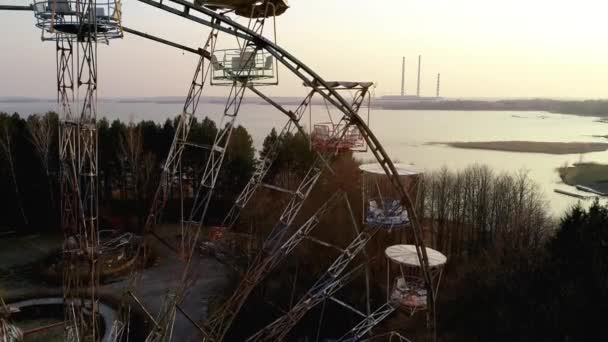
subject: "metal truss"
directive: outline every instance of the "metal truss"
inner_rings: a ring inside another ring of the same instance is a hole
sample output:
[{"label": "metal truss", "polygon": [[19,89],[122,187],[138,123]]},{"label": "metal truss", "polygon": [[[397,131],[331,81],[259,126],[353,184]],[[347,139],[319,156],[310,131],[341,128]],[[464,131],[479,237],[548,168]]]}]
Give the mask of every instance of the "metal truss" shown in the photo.
[{"label": "metal truss", "polygon": [[[79,32],[75,37],[57,32],[56,39],[58,103],[61,111],[59,154],[61,173],[60,183],[61,211],[61,223],[64,233],[63,256],[63,293],[65,303],[66,337],[67,341],[80,341],[86,339],[97,340],[99,332],[96,315],[97,309],[96,290],[99,284],[98,255],[99,244],[98,237],[98,179],[96,109],[97,93],[97,55],[96,26],[87,21],[83,14],[94,8],[94,1],[83,1],[78,4],[77,13],[81,13],[79,20]],[[80,112],[77,118],[72,111],[75,90],[84,94],[79,100]],[[76,71],[74,69],[74,44],[77,49]],[[79,274],[85,264],[86,278]]]},{"label": "metal truss", "polygon": [[375,311],[366,317],[358,324],[352,329],[337,341],[352,342],[359,341],[374,327],[381,322],[392,313],[396,310],[393,303],[386,303]]},{"label": "metal truss", "polygon": [[411,340],[403,336],[399,333],[395,331],[375,336],[372,337],[361,341],[364,342],[379,342],[383,341],[388,342],[412,342]]},{"label": "metal truss", "polygon": [[[265,241],[259,254],[249,268],[233,295],[220,310],[218,315],[212,318],[209,323],[211,328],[210,339],[218,341],[222,340],[240,309],[253,289],[276,265],[286,255],[281,253],[281,249],[288,247],[290,252],[301,241],[305,235],[294,235],[295,239],[290,239],[283,245],[284,237],[322,173],[323,169],[328,166],[328,162],[337,154],[338,150],[320,152],[297,189],[293,192],[289,201],[278,221]],[[367,92],[367,88],[359,90],[351,106],[357,112],[364,101]],[[344,124],[341,130],[337,130],[334,137],[337,141],[341,141],[348,129],[348,125]],[[299,120],[305,109],[315,91],[313,90],[299,108],[300,112]],[[326,212],[323,205],[319,210],[307,223],[314,222],[316,227],[317,214]],[[278,154],[278,139],[269,153]],[[266,172],[271,165],[267,165]],[[272,259],[277,259],[276,264]],[[306,223],[303,228],[307,227]]]},{"label": "metal truss", "polygon": [[362,252],[377,230],[378,227],[372,226],[359,233],[351,243],[341,253],[323,275],[300,300],[290,311],[267,326],[248,339],[248,341],[276,341],[284,339],[289,332],[306,313],[327,298],[332,296],[335,292],[344,286],[342,273],[347,269],[350,262],[354,260],[360,252]]},{"label": "metal truss", "polygon": [[277,140],[275,141],[259,163],[248,183],[240,194],[226,217],[224,218],[222,226],[228,229],[232,228],[238,219],[242,210],[247,204],[264,179],[279,154],[282,138],[291,133],[295,130],[300,129],[299,122],[304,114],[309,105],[314,94],[312,90],[305,98],[294,113],[290,113],[291,117],[286,123],[279,134]]},{"label": "metal truss", "polygon": [[[249,82],[249,71],[254,66],[250,62],[254,55],[250,53],[247,61],[243,64],[249,67],[240,69],[232,75],[233,79],[231,88],[219,127],[209,154],[203,175],[199,184],[188,219],[183,221],[182,240],[180,251],[185,261],[185,266],[177,288],[170,290],[164,301],[163,307],[157,316],[158,327],[148,337],[147,342],[170,341],[172,328],[175,318],[177,305],[182,301],[187,290],[194,278],[191,271],[193,255],[197,245],[200,231],[205,219],[223,163],[233,130],[235,121],[240,109],[243,98]],[[250,22],[250,29],[257,35],[262,35],[266,18],[258,18]],[[244,58],[248,49],[254,47],[257,51],[257,47],[252,41],[246,41],[241,47],[240,57]],[[212,54],[215,46],[215,39],[211,47]]]},{"label": "metal truss", "polygon": [[74,64],[73,58],[74,46],[71,39],[59,34],[56,43],[58,104],[60,112],[59,137],[61,225],[64,234],[63,255],[63,293],[65,301],[64,312],[67,330],[80,333],[79,328],[83,319],[82,307],[76,304],[78,293],[82,286],[81,278],[72,272],[72,267],[78,267],[79,262],[78,253],[80,246],[75,237],[79,233],[80,215],[80,205],[78,159],[77,153],[78,149],[78,121],[72,113],[72,107],[74,100],[74,74],[73,70]]},{"label": "metal truss", "polygon": [[[431,320],[429,327],[434,330],[435,293],[428,267],[428,259],[422,238],[422,229],[411,199],[404,189],[402,185],[397,172],[392,162],[376,137],[358,114],[337,91],[333,89],[318,75],[310,68],[283,49],[250,28],[236,23],[226,16],[204,7],[198,6],[184,0],[169,0],[164,2],[156,0],[137,0],[139,1],[215,29],[243,39],[258,49],[264,49],[272,55],[289,70],[301,79],[328,102],[342,112],[350,125],[356,125],[364,138],[370,150],[384,170],[401,197],[401,201],[410,216],[415,243],[428,293],[429,313]],[[80,194],[78,197],[79,201],[74,201],[72,205],[65,203],[63,193],[68,194],[70,186],[78,193],[80,180],[77,174],[70,184],[68,177],[62,176],[62,226],[68,227],[70,219],[63,214],[70,212],[67,208],[72,208],[73,217],[77,217],[82,209],[80,203]],[[76,121],[64,120],[61,127],[60,149],[64,155],[62,159],[62,173],[68,170],[70,150],[77,144],[70,143],[69,124]],[[272,104],[268,99],[258,93],[251,85],[246,86]],[[291,207],[290,212],[297,212],[297,207]],[[58,67],[60,63],[60,53],[58,47]],[[13,8],[19,10],[26,10],[26,7]],[[91,218],[88,222],[97,222]],[[326,166],[328,161],[323,160]],[[173,43],[169,45],[178,46]]]},{"label": "metal truss", "polygon": [[[330,280],[325,276],[320,279],[297,304],[292,307],[289,312],[252,336],[246,340],[249,341],[282,341],[288,333],[301,319],[309,310],[325,300],[331,297],[338,291],[359,275],[360,271],[364,268],[365,264],[361,264],[354,268],[346,274],[339,274]],[[354,252],[357,249],[351,248],[353,244],[346,249]],[[356,242],[355,245],[360,245],[360,242]]]},{"label": "metal truss", "polygon": [[[429,310],[430,315],[434,317],[434,292],[431,278],[428,272],[429,266],[428,259],[422,238],[422,228],[412,200],[405,190],[393,163],[377,138],[365,123],[363,119],[352,109],[344,98],[324,80],[310,68],[285,50],[266,38],[257,35],[246,27],[208,8],[199,6],[184,0],[168,0],[171,6],[160,1],[150,0],[137,0],[152,6],[204,25],[216,28],[221,31],[246,40],[255,42],[257,46],[264,49],[274,56],[277,60],[307,85],[313,88],[330,103],[347,117],[350,124],[356,125],[366,141],[368,147],[391,181],[410,217],[417,252],[420,262],[428,294]],[[434,331],[434,318],[429,326]]]},{"label": "metal truss", "polygon": [[[132,297],[146,262],[147,239],[151,236],[155,236],[153,230],[161,216],[162,212],[166,206],[172,185],[176,177],[181,178],[182,155],[187,146],[193,146],[187,142],[192,124],[196,116],[201,97],[210,72],[210,65],[205,65],[205,61],[210,55],[201,53],[194,74],[176,129],[171,146],[161,172],[160,180],[145,223],[143,231],[144,238],[138,248],[137,255],[141,255],[140,262],[134,264],[130,276],[129,282],[125,293],[130,293]],[[130,320],[131,307],[125,302],[128,296],[124,296],[121,305],[121,312],[118,318],[113,324],[112,331],[113,341],[120,341]],[[217,37],[217,31],[212,29],[201,52],[212,47]],[[151,340],[163,337],[158,333],[167,329],[158,329],[151,334]],[[175,317],[174,308],[169,304],[163,312],[168,312],[170,317]]]},{"label": "metal truss", "polygon": [[[179,119],[171,146],[163,167],[159,184],[145,224],[144,233],[150,230],[157,224],[162,212],[166,205],[171,187],[176,176],[178,176],[182,155],[186,147],[193,145],[188,143],[188,139],[192,123],[196,115],[201,96],[205,86],[210,70],[210,65],[205,66],[205,57],[200,56],[189,90],[182,112]],[[217,36],[217,31],[212,29],[203,48],[206,49],[212,46]]]},{"label": "metal truss", "polygon": [[336,206],[339,201],[345,194],[342,192],[338,192],[333,195],[278,249],[271,254],[259,253],[252,264],[256,267],[250,267],[243,277],[238,287],[218,312],[210,321],[210,327],[209,340],[216,341],[221,341],[233,322],[240,309],[244,304],[250,293],[257,285],[264,278],[286,258],[305,237],[309,236],[312,231],[317,227],[323,217]]},{"label": "metal truss", "polygon": [[[81,251],[88,255],[89,267],[88,289],[91,306],[87,324],[83,325],[87,335],[96,340],[100,331],[97,320],[97,295],[96,291],[99,284],[99,264],[98,260],[99,252],[98,230],[99,226],[98,217],[98,147],[97,114],[97,49],[96,24],[91,25],[89,20],[81,24],[81,31],[77,36],[79,58],[78,69],[78,87],[84,91],[84,96],[80,97],[81,109],[79,128],[79,168],[83,224],[79,237],[86,241],[81,241]],[[92,14],[95,10],[95,0],[80,1],[80,13],[88,13]],[[85,15],[80,20],[85,21]],[[88,337],[83,336],[83,340]]]}]

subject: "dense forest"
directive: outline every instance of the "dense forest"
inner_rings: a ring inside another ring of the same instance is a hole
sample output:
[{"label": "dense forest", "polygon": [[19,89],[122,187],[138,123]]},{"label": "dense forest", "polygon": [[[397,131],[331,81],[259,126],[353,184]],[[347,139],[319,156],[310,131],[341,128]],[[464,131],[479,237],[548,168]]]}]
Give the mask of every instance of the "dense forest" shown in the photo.
[{"label": "dense forest", "polygon": [[[438,300],[438,336],[441,341],[473,340],[478,341],[584,341],[603,334],[603,319],[608,316],[608,208],[596,202],[588,208],[576,206],[559,219],[549,217],[547,204],[534,182],[524,173],[513,174],[497,173],[483,165],[474,165],[462,170],[441,169],[424,175],[416,187],[417,210],[423,219],[426,243],[449,257]],[[22,118],[18,115],[0,114],[0,192],[3,204],[0,208],[0,239],[5,232],[30,233],[58,233],[58,204],[57,114],[49,113]],[[161,125],[146,120],[138,123],[109,122],[103,119],[98,122],[100,174],[100,203],[103,215],[102,226],[133,230],[142,225],[158,181],[161,167],[173,137],[176,121],[168,120]],[[282,312],[280,308],[305,292],[336,255],[305,240],[254,295],[239,317],[252,326],[238,325],[244,335]],[[238,127],[234,131],[209,217],[211,223],[221,220],[253,171],[257,162],[251,137],[244,127]],[[282,139],[281,152],[265,182],[293,190],[307,171],[314,157],[305,135],[279,137],[274,129],[266,138],[259,154],[264,157],[277,139]],[[350,152],[332,162],[332,168],[339,177],[325,172],[302,211],[302,217],[309,217],[318,206],[338,190],[345,190],[359,218],[362,208],[358,162]],[[242,216],[235,230],[264,238],[273,225],[287,196],[262,188]],[[349,213],[343,208],[322,219],[322,226],[332,228],[318,230],[317,236],[338,246],[347,244],[353,236]],[[375,235],[367,250],[371,263],[372,279],[385,279],[383,247],[400,241],[389,233]],[[184,156],[183,180],[195,186],[206,161],[206,149],[189,149]],[[325,315],[335,318],[333,324],[325,326],[324,336],[339,335],[344,327],[351,327],[359,320],[330,307]],[[396,313],[379,326],[378,330],[400,330],[419,338],[425,324],[404,325],[404,315]],[[210,145],[218,128],[210,119],[193,123],[191,135],[197,144]],[[310,315],[293,331],[294,336],[308,336],[317,316]],[[178,194],[172,194],[166,213],[168,221],[179,218]],[[356,281],[347,295],[350,303],[361,302],[364,291]],[[385,298],[382,286],[372,293],[378,303]],[[298,286],[288,286],[299,273]],[[303,223],[300,217],[293,226]]]}]

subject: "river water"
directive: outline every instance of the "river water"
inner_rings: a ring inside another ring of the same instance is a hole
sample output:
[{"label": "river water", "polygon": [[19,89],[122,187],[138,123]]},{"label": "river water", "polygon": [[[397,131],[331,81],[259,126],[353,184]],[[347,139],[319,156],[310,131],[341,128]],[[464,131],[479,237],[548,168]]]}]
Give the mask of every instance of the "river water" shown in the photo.
[{"label": "river water", "polygon": [[[608,124],[597,122],[597,118],[539,112],[489,111],[430,111],[408,110],[385,110],[373,109],[370,118],[370,126],[392,158],[402,163],[410,163],[426,170],[433,170],[445,166],[452,168],[463,168],[474,163],[485,164],[497,171],[517,172],[524,169],[540,186],[550,204],[551,211],[556,217],[579,200],[555,193],[553,189],[558,188],[584,194],[561,183],[555,168],[583,160],[608,163],[608,152],[560,155],[460,149],[439,145],[429,145],[430,142],[522,140],[560,142],[606,142],[604,138],[593,137],[593,135],[608,135]],[[178,103],[168,103],[99,101],[99,116],[104,116],[111,120],[118,118],[124,121],[145,119],[160,122],[179,113],[182,105]],[[252,136],[256,148],[260,147],[264,138],[272,127],[281,128],[287,118],[271,106],[247,103],[242,106],[237,122],[246,127]],[[0,103],[0,111],[15,112],[25,115],[56,109],[53,102],[20,103],[6,103]],[[325,106],[312,106],[311,116],[307,113],[303,120],[304,126],[309,127],[311,123],[328,121],[331,114],[334,120],[338,118],[338,112],[328,112]],[[224,109],[222,104],[201,103],[198,112],[217,120]],[[361,159],[370,159],[371,155],[362,153],[357,156]]]}]

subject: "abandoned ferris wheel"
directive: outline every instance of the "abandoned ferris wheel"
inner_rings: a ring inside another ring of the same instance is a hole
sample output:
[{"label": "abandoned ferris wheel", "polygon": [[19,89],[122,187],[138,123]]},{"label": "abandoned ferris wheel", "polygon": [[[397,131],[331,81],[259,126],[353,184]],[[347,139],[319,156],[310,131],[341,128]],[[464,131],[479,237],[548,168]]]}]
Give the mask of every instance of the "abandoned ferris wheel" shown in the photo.
[{"label": "abandoned ferris wheel", "polygon": [[[396,332],[375,334],[374,329],[396,310],[412,315],[425,311],[431,337],[435,329],[435,302],[445,258],[441,253],[425,247],[422,224],[416,209],[416,185],[422,173],[407,166],[394,164],[360,113],[361,108],[370,108],[372,82],[328,82],[276,43],[277,17],[289,9],[286,0],[136,0],[171,15],[175,15],[209,28],[209,33],[201,48],[195,49],[124,27],[120,0],[36,0],[31,6],[0,6],[0,10],[32,10],[43,41],[50,41],[56,44],[58,105],[60,110],[61,222],[63,233],[63,298],[65,339],[69,341],[128,341],[133,310],[142,311],[151,323],[145,341],[172,341],[176,315],[183,315],[198,332],[198,340],[227,341],[230,329],[238,329],[239,313],[256,287],[304,241],[334,250],[335,258],[308,290],[272,321],[256,328],[246,341],[276,341],[288,339],[290,333],[307,314],[320,307],[318,330],[310,336],[348,341],[363,340],[407,340]],[[99,319],[99,292],[102,261],[109,245],[101,237],[99,229],[97,147],[97,44],[121,38],[125,32],[196,54],[199,59],[144,227],[142,238],[135,242],[134,262],[130,263],[128,280],[121,290],[121,300],[110,324]],[[190,288],[195,278],[206,276],[197,272],[195,260],[201,245],[203,227],[208,227],[207,213],[214,202],[216,185],[244,96],[249,91],[285,115],[285,123],[278,136],[307,132],[302,120],[316,98],[320,98],[339,119],[309,125],[310,147],[315,153],[315,158],[294,189],[267,183],[267,175],[280,152],[283,139],[277,139],[257,165],[253,174],[220,225],[209,230],[228,233],[238,224],[241,213],[255,198],[261,187],[287,195],[286,203],[255,256],[251,257],[232,294],[202,322],[190,315],[182,304],[191,296]],[[152,308],[139,297],[149,241],[162,238],[155,232],[176,180],[182,180],[183,154],[186,149],[204,150],[205,167],[193,190],[193,203],[188,208],[182,207],[180,241],[161,241],[179,256],[180,266],[175,268],[175,281],[168,285],[159,306]],[[303,208],[322,176],[340,178],[332,164],[346,151],[370,151],[377,162],[360,166],[362,218],[355,217],[347,189],[341,189],[317,205],[311,216],[302,218]],[[230,88],[217,133],[211,146],[197,145],[190,137],[191,126],[199,112],[199,103],[205,87],[222,86]],[[298,77],[309,90],[296,110],[289,110],[262,91],[263,87],[278,86],[280,69]],[[347,213],[353,229],[346,245],[338,246],[315,235],[324,218],[340,210]],[[401,236],[405,244],[385,246],[386,277],[373,277],[369,269],[370,259],[366,252],[368,243],[378,234]],[[322,316],[328,300],[359,317],[359,323],[337,336],[322,336],[322,324],[331,324],[331,317]],[[360,307],[339,298],[354,279],[365,276],[366,304]],[[0,307],[0,339],[18,342],[22,335],[10,322],[11,304]],[[370,299],[371,287],[386,290],[386,298],[380,301]],[[222,39],[234,48],[216,49]]]}]

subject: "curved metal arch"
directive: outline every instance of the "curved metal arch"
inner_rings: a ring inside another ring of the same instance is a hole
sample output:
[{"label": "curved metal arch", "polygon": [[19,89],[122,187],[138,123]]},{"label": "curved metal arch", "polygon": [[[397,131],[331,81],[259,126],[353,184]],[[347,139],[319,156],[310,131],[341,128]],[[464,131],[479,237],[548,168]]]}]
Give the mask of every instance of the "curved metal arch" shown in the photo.
[{"label": "curved metal arch", "polygon": [[[382,167],[400,195],[402,203],[406,208],[411,219],[418,255],[429,294],[430,307],[434,310],[434,293],[430,275],[428,271],[428,259],[422,238],[422,228],[419,221],[411,198],[404,189],[395,166],[377,138],[364,121],[349,105],[347,101],[336,91],[330,87],[326,81],[305,64],[276,44],[264,37],[257,35],[249,29],[226,16],[217,13],[210,9],[193,4],[184,0],[168,0],[173,3],[184,7],[183,12],[177,9],[152,0],[137,0],[175,14],[234,36],[251,41],[257,46],[267,51],[302,80],[307,85],[314,89],[343,113],[352,123],[358,127],[375,157]],[[191,9],[208,17],[208,19],[190,14]]]},{"label": "curved metal arch", "polygon": [[[305,64],[276,44],[264,37],[257,35],[246,27],[225,16],[204,7],[198,6],[183,0],[168,0],[172,3],[183,6],[183,12],[177,9],[152,0],[137,0],[139,1],[170,12],[234,36],[242,38],[252,42],[258,47],[266,50],[306,84],[314,89],[343,113],[352,123],[358,127],[374,156],[384,170],[399,194],[402,202],[410,216],[416,248],[427,290],[429,294],[429,312],[433,331],[435,323],[435,293],[429,270],[428,258],[424,245],[421,226],[411,198],[404,188],[393,163],[377,138],[361,117],[350,108],[346,100],[336,91],[330,87],[326,81]],[[190,14],[191,9],[203,15],[203,17]]]}]

